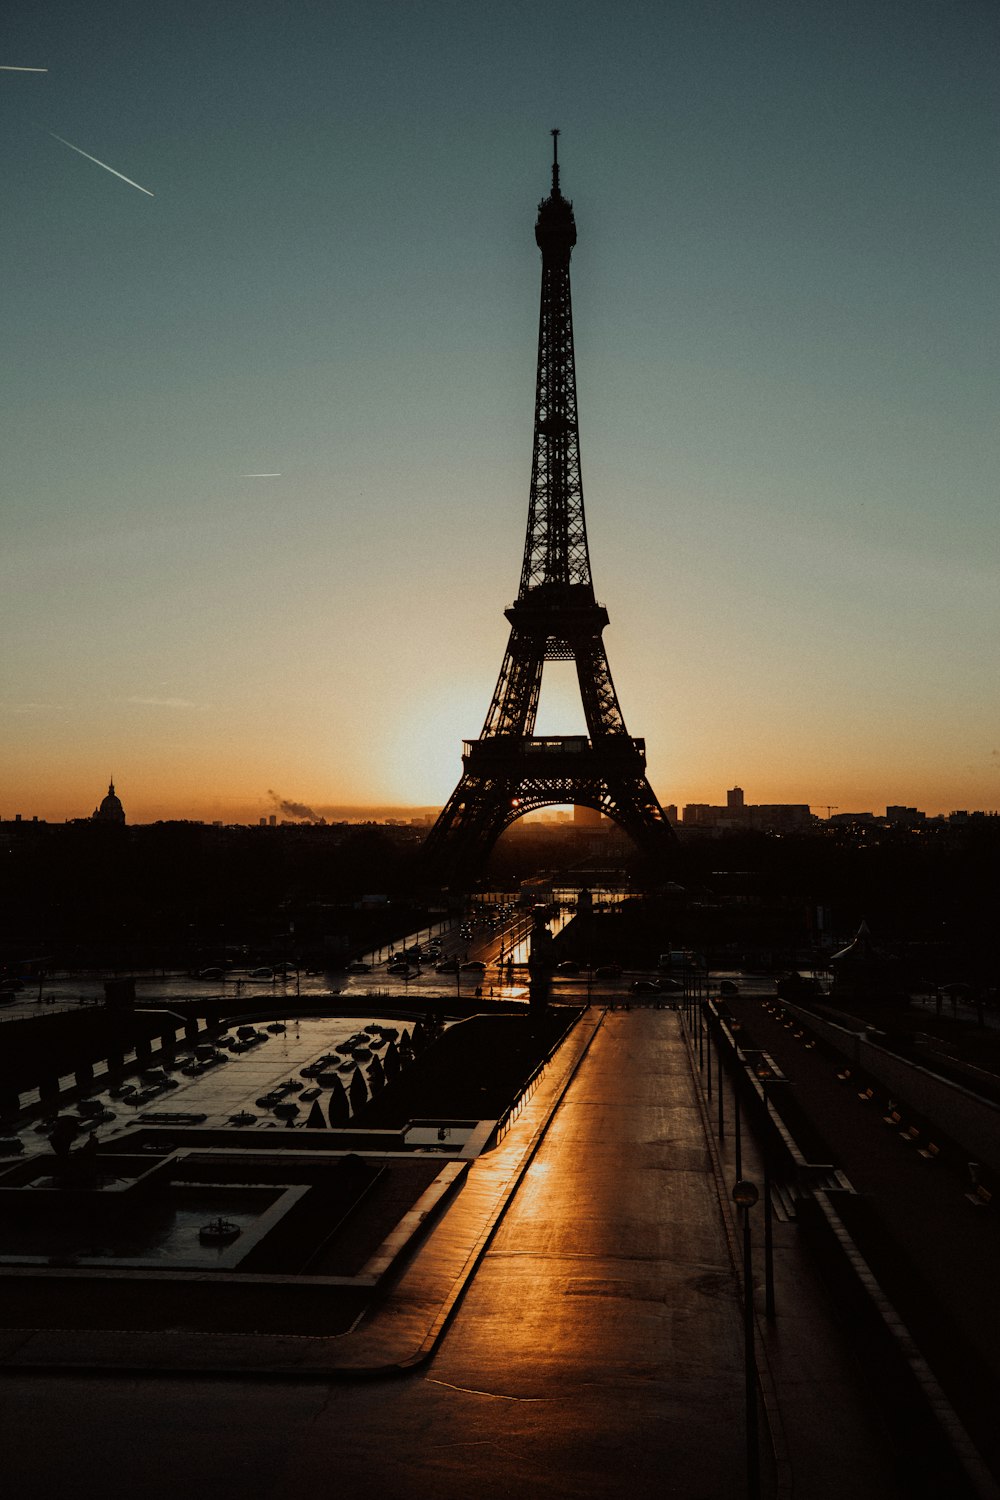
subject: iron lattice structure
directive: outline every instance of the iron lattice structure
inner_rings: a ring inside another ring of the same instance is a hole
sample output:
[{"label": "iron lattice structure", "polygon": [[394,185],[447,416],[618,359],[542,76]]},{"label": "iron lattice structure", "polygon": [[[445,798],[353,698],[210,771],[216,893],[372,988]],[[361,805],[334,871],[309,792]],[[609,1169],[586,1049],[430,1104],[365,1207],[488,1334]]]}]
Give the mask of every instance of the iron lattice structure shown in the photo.
[{"label": "iron lattice structure", "polygon": [[[423,845],[425,867],[432,878],[463,885],[479,871],[500,833],[525,812],[551,804],[578,804],[597,809],[619,824],[639,847],[655,875],[667,872],[677,840],[645,775],[645,741],[628,736],[602,640],[609,614],[594,596],[586,531],[580,459],[569,264],[577,234],[572,205],[560,192],[556,130],[551,191],[539,206],[534,236],[543,255],[532,469],[526,538],[518,597],[505,614],[511,627],[507,649],[480,738],[464,744],[462,778]],[[588,736],[536,737],[534,731],[544,664],[555,659],[575,661]]]}]

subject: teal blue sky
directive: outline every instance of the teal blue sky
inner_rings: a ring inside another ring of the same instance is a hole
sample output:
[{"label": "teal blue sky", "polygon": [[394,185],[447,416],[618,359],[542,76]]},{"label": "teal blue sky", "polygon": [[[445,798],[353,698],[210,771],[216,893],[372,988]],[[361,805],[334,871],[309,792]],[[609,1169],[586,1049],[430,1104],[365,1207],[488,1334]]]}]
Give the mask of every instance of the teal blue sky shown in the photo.
[{"label": "teal blue sky", "polygon": [[[7,0],[1,58],[0,85],[5,203],[0,239],[4,309],[0,816],[87,814],[113,771],[130,816],[254,817],[272,809],[269,791],[310,804],[440,804],[458,777],[461,738],[478,734],[507,639],[502,610],[516,592],[527,507],[539,274],[533,215],[548,186],[549,127],[560,126],[563,184],[579,223],[573,283],[584,480],[595,585],[612,618],[605,639],[628,727],[647,741],[651,779],[663,802],[716,801],[737,781],[748,799],[868,809],[899,801],[933,810],[1000,805],[1000,728],[997,710],[998,7],[980,0],[678,0],[675,4],[442,0],[249,3]],[[582,722],[572,685],[551,671],[543,688],[542,729],[571,732]],[[151,198],[53,138],[52,132],[151,191]]]}]

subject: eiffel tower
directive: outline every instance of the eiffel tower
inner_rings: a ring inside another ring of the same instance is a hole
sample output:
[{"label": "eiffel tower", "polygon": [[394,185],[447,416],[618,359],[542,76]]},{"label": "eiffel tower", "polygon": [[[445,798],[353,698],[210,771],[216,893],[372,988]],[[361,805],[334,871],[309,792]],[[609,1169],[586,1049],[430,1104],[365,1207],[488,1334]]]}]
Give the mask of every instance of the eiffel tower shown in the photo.
[{"label": "eiffel tower", "polygon": [[[571,202],[564,199],[559,187],[558,130],[553,131],[552,193],[539,205],[534,237],[543,255],[532,470],[525,551],[517,600],[504,614],[512,626],[505,656],[480,738],[464,742],[462,778],[427,838],[422,852],[424,868],[429,877],[461,886],[477,875],[499,835],[522,814],[548,804],[576,804],[595,808],[620,825],[639,848],[651,875],[664,877],[672,863],[677,839],[646,777],[644,741],[628,736],[601,636],[610,618],[593,589],[585,524],[579,443],[569,267],[577,232]],[[544,663],[575,661],[588,736],[538,737],[534,733]]]}]

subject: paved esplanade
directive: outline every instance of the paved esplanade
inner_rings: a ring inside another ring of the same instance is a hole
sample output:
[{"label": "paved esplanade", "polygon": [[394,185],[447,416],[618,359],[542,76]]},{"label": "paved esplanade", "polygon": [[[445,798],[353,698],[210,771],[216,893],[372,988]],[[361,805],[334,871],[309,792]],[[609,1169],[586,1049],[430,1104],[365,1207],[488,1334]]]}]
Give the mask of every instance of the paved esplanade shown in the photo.
[{"label": "paved esplanade", "polygon": [[[194,1494],[220,1500],[271,1500],[296,1494],[396,1497],[670,1496],[710,1500],[743,1493],[743,1398],[740,1306],[708,1144],[676,1012],[637,1010],[587,1017],[567,1048],[571,1054],[593,1036],[432,1359],[393,1379],[328,1379],[220,1377],[6,1372],[0,1381],[5,1473],[18,1500],[63,1493],[156,1500]],[[473,1211],[477,1191],[461,1193],[369,1328],[344,1340],[344,1367],[352,1341],[384,1359],[412,1357],[420,1326],[432,1330],[451,1270],[461,1269],[490,1196],[533,1128],[529,1113],[542,1105],[541,1089],[483,1174],[491,1185]]]}]

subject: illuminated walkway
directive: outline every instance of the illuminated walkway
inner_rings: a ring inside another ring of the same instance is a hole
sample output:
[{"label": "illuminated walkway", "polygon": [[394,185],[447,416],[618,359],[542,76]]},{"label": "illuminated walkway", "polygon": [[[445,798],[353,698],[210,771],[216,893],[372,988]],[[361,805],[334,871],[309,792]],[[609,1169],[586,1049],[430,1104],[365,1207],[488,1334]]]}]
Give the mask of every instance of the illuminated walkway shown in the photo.
[{"label": "illuminated walkway", "polygon": [[[336,1377],[328,1340],[279,1340],[286,1376],[250,1377],[265,1342],[249,1336],[227,1341],[230,1360],[245,1356],[247,1376],[156,1375],[6,1372],[0,1379],[5,1425],[5,1466],[19,1500],[80,1489],[99,1445],[101,1500],[163,1500],[194,1488],[219,1500],[273,1500],[295,1493],[339,1493],[382,1500],[501,1500],[559,1495],[706,1500],[743,1493],[743,1402],[740,1306],[715,1175],[676,1012],[635,1010],[587,1018],[500,1148],[475,1166],[469,1185],[425,1242],[371,1326],[338,1342],[344,1367]],[[779,1286],[782,1363],[772,1413],[787,1399],[778,1465],[765,1464],[765,1495],[834,1496],[849,1492],[855,1500],[892,1495],[873,1433],[841,1368],[835,1333],[808,1287]],[[392,1380],[352,1374],[349,1366],[409,1361],[434,1346],[432,1355]],[[196,1355],[204,1336],[178,1331],[174,1342]],[[498,1205],[514,1193],[484,1254],[483,1245]],[[780,1254],[792,1277],[809,1274]],[[448,1310],[453,1313],[441,1340],[433,1343]]]}]

